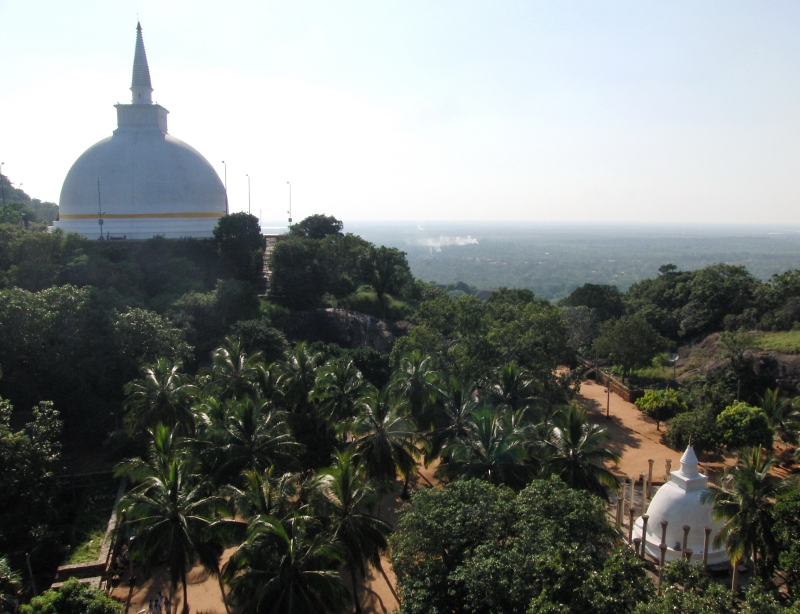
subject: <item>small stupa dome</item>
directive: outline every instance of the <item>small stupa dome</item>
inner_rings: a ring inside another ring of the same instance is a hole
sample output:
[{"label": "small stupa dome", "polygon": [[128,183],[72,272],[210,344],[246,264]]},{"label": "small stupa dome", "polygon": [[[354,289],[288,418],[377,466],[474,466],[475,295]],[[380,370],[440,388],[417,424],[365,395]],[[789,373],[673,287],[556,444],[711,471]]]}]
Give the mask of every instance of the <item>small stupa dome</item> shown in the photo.
[{"label": "small stupa dome", "polygon": [[[648,519],[646,539],[646,552],[656,558],[660,558],[660,546],[662,539],[662,522],[667,521],[666,537],[664,541],[667,546],[665,561],[672,561],[683,557],[684,526],[689,526],[689,532],[686,548],[693,550],[693,560],[702,560],[703,554],[706,528],[711,528],[707,560],[710,565],[727,562],[728,558],[723,545],[716,549],[713,544],[714,539],[723,527],[723,523],[712,519],[710,501],[703,502],[704,495],[709,492],[707,478],[698,471],[698,458],[690,444],[680,460],[680,470],[671,472],[671,479],[659,488],[649,505],[647,511]],[[634,525],[634,537],[642,537],[643,518],[639,517]]]},{"label": "small stupa dome", "polygon": [[187,144],[167,133],[167,110],[152,101],[151,79],[143,42],[141,26],[137,24],[137,35],[131,88],[132,104],[116,104],[118,125],[112,136],[97,143],[80,156],[69,171],[62,187],[59,205],[59,220],[53,226],[94,238],[102,233],[107,236],[133,238],[147,238],[159,235],[167,237],[211,237],[214,226],[228,208],[225,188],[215,170],[201,154]]}]

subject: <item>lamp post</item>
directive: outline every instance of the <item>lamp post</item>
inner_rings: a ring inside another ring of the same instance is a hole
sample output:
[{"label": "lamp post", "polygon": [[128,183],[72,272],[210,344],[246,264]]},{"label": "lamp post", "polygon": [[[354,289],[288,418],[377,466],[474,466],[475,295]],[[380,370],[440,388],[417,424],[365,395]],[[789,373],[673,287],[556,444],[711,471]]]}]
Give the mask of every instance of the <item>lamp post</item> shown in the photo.
[{"label": "lamp post", "polygon": [[607,405],[606,418],[609,419],[610,417],[610,392],[611,394],[610,384],[610,380],[606,389],[607,395]]},{"label": "lamp post", "polygon": [[225,161],[223,159],[222,163],[224,166],[224,185],[226,201],[226,208],[225,210],[226,216],[229,212],[228,196],[227,187],[227,166]]},{"label": "lamp post", "polygon": [[104,222],[102,216],[104,212],[102,211],[101,206],[100,181],[98,177],[97,183],[98,199],[98,222],[100,230],[100,240],[104,239],[103,238],[103,226]]},{"label": "lamp post", "polygon": [[289,199],[288,222],[291,226],[292,220],[292,209],[291,188],[291,184],[288,180],[287,183],[289,187]]},{"label": "lamp post", "polygon": [[251,208],[251,197],[250,182],[250,178],[249,174],[246,174],[246,175],[248,182],[248,214],[250,214]]}]

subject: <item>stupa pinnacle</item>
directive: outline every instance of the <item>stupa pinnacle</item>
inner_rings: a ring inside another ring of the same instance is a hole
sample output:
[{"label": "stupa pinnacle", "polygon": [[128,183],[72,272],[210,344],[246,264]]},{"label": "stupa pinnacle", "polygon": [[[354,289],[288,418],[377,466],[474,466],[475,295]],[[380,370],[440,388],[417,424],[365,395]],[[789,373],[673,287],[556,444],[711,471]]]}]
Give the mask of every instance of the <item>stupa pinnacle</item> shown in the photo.
[{"label": "stupa pinnacle", "polygon": [[152,87],[149,69],[142,34],[141,24],[137,22],[137,34],[132,75],[131,91],[132,93],[132,104],[152,104]]}]

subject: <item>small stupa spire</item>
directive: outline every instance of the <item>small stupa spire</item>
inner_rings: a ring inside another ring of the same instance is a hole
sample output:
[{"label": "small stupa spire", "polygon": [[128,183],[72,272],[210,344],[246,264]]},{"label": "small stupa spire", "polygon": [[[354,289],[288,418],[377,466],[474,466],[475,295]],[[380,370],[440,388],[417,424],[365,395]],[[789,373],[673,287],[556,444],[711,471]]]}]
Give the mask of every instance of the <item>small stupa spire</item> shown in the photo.
[{"label": "small stupa spire", "polygon": [[680,460],[681,467],[680,472],[682,475],[688,478],[694,478],[700,476],[698,468],[699,462],[690,442]]},{"label": "small stupa spire", "polygon": [[142,34],[141,24],[137,21],[137,34],[133,67],[131,91],[132,91],[132,104],[152,104],[152,88],[149,69]]}]

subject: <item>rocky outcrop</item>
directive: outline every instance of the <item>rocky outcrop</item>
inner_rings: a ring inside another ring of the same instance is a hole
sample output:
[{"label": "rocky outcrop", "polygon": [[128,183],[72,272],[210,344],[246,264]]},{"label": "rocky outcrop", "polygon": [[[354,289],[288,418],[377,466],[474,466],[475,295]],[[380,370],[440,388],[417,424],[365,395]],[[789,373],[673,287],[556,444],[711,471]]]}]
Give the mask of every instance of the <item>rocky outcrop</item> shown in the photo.
[{"label": "rocky outcrop", "polygon": [[319,341],[327,343],[335,343],[346,348],[370,347],[380,352],[389,352],[396,338],[407,333],[411,326],[408,322],[383,320],[361,313],[335,308],[329,308],[297,313],[292,323],[290,337],[310,342]]}]

